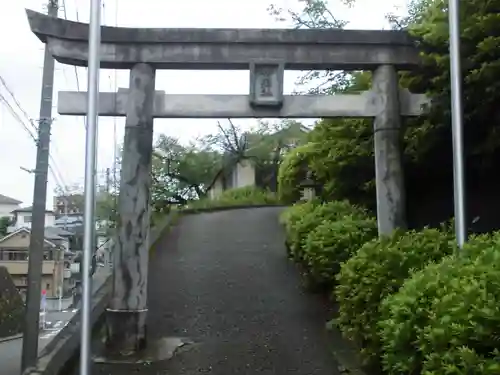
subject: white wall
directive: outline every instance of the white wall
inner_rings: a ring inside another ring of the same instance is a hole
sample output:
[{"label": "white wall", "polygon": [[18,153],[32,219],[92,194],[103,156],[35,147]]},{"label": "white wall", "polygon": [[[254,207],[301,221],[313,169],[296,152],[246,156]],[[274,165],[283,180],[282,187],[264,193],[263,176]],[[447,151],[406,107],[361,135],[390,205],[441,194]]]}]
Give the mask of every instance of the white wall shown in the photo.
[{"label": "white wall", "polygon": [[223,190],[223,186],[221,178],[218,178],[209,190],[208,193],[209,198],[211,199],[215,199],[219,197],[222,194]]},{"label": "white wall", "polygon": [[236,182],[233,186],[236,188],[239,188],[247,186],[255,186],[256,181],[255,180],[255,168],[252,162],[247,160],[241,160],[237,165],[235,169],[236,171],[235,175],[236,177]]},{"label": "white wall", "polygon": [[[17,220],[13,227],[14,227],[14,231],[22,227],[29,228],[31,228],[31,224],[32,214],[31,212],[18,212],[17,215]],[[51,213],[46,213],[45,218],[45,227],[55,226],[55,215]]]},{"label": "white wall", "polygon": [[13,217],[13,215],[11,212],[19,208],[19,205],[17,204],[0,204],[0,217]]}]

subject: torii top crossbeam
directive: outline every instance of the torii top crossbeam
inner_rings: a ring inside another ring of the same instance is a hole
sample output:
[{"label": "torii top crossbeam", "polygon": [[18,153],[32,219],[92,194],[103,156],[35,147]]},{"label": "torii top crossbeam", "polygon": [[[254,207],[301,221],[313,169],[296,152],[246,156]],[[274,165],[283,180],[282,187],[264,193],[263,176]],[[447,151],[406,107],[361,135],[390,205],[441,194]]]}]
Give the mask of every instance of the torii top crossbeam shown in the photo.
[{"label": "torii top crossbeam", "polygon": [[[138,62],[147,63],[158,69],[225,69],[229,70],[248,69],[249,64],[262,61],[275,61],[283,64],[287,70],[324,70],[328,69],[351,70],[371,70],[381,65],[392,65],[398,70],[410,69],[419,64],[418,52],[408,34],[401,31],[316,29],[312,30],[292,29],[250,29],[136,28],[108,27],[102,26],[101,31],[101,67],[111,69],[129,69]],[[26,10],[31,30],[45,43],[56,60],[62,63],[79,66],[88,66],[88,40],[89,28],[87,24],[52,17],[30,10]]]}]

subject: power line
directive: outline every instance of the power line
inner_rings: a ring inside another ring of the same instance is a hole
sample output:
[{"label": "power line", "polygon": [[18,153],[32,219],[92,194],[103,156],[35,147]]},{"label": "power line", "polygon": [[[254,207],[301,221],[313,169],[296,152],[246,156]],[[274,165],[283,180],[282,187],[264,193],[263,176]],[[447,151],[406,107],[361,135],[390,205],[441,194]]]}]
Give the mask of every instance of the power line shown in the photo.
[{"label": "power line", "polygon": [[36,126],[34,124],[32,119],[22,107],[13,92],[9,87],[6,82],[4,78],[0,75],[0,81],[6,90],[12,98],[14,102],[18,108],[26,118],[28,121],[36,131],[38,130]]},{"label": "power line", "polygon": [[0,93],[0,101],[7,109],[11,115],[16,121],[18,123],[22,126],[24,130],[28,133],[35,143],[37,142],[37,138],[36,137],[25,123],[10,104],[4,96]]},{"label": "power line", "polygon": [[[7,108],[9,112],[13,117],[23,128],[30,136],[36,144],[37,142],[37,138],[23,120],[4,96],[0,92],[0,100]],[[26,118],[33,129],[37,132],[38,128],[34,124],[30,117],[27,113],[23,108],[13,92],[8,86],[4,78],[0,75],[0,81],[10,95],[14,101],[17,107],[23,114]],[[53,155],[49,154],[49,157],[53,164],[54,165],[49,165],[49,170],[51,171],[56,183],[59,187],[64,186],[64,178],[57,165],[57,163]]]}]

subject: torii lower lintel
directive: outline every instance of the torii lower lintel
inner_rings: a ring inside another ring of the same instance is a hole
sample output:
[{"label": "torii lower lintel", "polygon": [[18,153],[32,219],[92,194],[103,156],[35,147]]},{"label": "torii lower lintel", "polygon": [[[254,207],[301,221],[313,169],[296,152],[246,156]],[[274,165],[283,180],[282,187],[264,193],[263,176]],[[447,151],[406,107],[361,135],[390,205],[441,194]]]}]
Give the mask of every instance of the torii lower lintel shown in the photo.
[{"label": "torii lower lintel", "polygon": [[[378,95],[370,91],[357,95],[285,95],[282,107],[278,109],[250,106],[248,95],[200,95],[166,94],[161,91],[156,91],[153,110],[153,118],[290,118],[367,117],[376,117],[381,110],[384,102]],[[108,92],[99,93],[99,116],[121,117],[126,115],[128,94],[126,89],[119,89],[118,93]],[[86,115],[87,101],[87,92],[60,91],[58,98],[58,113],[62,115]],[[429,99],[423,94],[413,94],[401,88],[399,97],[401,116],[418,116],[422,114],[426,105],[430,104]]]}]

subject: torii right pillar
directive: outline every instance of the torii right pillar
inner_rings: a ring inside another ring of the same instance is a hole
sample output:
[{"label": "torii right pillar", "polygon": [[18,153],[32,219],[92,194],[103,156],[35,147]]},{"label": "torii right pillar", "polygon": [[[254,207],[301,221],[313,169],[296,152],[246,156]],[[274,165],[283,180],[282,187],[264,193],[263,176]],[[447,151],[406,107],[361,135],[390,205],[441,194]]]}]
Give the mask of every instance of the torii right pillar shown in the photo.
[{"label": "torii right pillar", "polygon": [[398,74],[393,65],[382,65],[373,72],[372,89],[382,102],[379,113],[375,116],[374,125],[374,147],[376,184],[377,218],[379,236],[387,236],[393,233],[397,228],[406,228],[406,196],[405,192],[402,150],[402,132]]}]

